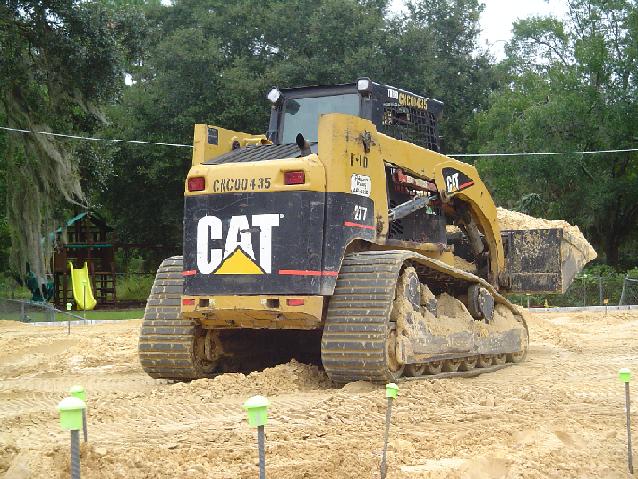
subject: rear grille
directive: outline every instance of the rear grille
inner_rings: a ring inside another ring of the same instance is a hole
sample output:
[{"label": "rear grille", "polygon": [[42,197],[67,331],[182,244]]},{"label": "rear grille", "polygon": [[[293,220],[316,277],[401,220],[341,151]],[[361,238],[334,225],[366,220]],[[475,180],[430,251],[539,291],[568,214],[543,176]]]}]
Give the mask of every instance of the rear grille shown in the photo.
[{"label": "rear grille", "polygon": [[296,157],[300,157],[300,150],[296,144],[283,144],[281,145],[255,145],[237,149],[214,158],[203,163],[205,165],[217,165],[227,163],[253,162]]}]

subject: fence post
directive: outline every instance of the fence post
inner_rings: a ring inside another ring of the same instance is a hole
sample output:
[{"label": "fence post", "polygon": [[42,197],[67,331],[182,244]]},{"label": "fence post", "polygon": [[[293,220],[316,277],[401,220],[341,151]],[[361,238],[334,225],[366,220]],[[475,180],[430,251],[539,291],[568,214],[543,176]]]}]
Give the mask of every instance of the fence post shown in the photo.
[{"label": "fence post", "polygon": [[20,301],[20,321],[23,322],[25,321],[24,302],[22,301]]},{"label": "fence post", "polygon": [[599,289],[599,305],[603,305],[603,289],[602,276],[600,276],[598,277]]},{"label": "fence post", "polygon": [[623,285],[621,295],[619,302],[619,306],[624,305],[625,291],[628,276],[627,274],[623,280]]},{"label": "fence post", "polygon": [[583,281],[583,307],[586,307],[586,281],[587,275],[585,274],[584,273],[582,277]]},{"label": "fence post", "polygon": [[84,324],[86,324],[86,282],[87,281],[83,282],[83,299],[84,303],[83,308],[83,312]]}]

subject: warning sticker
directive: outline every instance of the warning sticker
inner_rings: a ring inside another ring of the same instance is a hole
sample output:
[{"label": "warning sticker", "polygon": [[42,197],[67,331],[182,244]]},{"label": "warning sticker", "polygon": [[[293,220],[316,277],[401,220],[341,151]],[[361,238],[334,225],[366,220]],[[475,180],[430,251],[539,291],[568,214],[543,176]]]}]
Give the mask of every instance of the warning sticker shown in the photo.
[{"label": "warning sticker", "polygon": [[369,197],[371,192],[371,180],[369,176],[362,175],[356,174],[351,175],[351,193],[362,196]]}]

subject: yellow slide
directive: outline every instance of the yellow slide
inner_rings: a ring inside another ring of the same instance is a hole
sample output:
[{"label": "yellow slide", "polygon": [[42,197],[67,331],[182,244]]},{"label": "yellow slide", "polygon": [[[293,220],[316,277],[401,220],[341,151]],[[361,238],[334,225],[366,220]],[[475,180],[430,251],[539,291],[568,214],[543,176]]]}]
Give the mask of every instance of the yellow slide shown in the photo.
[{"label": "yellow slide", "polygon": [[84,263],[84,267],[80,269],[74,268],[72,262],[68,262],[71,273],[71,277],[73,294],[78,310],[93,310],[97,303],[93,295],[91,284],[89,279],[87,262]]}]

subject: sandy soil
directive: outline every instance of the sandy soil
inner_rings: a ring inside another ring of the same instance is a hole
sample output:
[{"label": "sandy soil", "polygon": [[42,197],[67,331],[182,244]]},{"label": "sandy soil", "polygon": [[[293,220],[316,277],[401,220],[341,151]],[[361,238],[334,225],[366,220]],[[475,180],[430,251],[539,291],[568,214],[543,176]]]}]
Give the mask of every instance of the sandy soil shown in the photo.
[{"label": "sandy soil", "polygon": [[[89,443],[82,451],[82,476],[88,478],[257,478],[256,432],[247,425],[240,404],[253,393],[267,394],[272,401],[271,419],[267,429],[267,469],[270,478],[377,478],[385,410],[384,389],[365,383],[352,383],[339,390],[330,384],[319,369],[294,362],[247,376],[232,374],[185,384],[170,384],[145,377],[136,360],[137,321],[95,326],[77,326],[68,337],[64,328],[42,328],[0,320],[0,478],[68,478],[68,434],[60,431],[55,406],[72,384],[84,384],[89,396]],[[634,365],[638,351],[638,312],[608,314],[536,315],[530,320],[531,352],[526,363],[475,378],[403,382],[394,410],[389,453],[389,478],[502,478],[625,477],[624,389],[615,377],[619,367]]]}]

